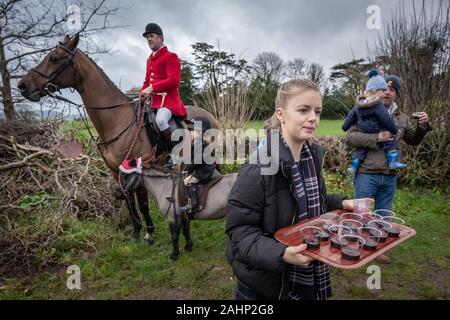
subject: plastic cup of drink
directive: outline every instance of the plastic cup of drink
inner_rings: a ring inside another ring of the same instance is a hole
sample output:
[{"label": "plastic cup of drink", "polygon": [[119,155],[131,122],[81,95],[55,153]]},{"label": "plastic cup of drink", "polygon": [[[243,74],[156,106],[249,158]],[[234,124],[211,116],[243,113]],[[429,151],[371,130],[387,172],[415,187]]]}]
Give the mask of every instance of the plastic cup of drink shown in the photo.
[{"label": "plastic cup of drink", "polygon": [[374,211],[373,212],[373,213],[378,215],[382,217],[392,216],[396,216],[396,213],[390,210],[384,209],[378,209]]},{"label": "plastic cup of drink", "polygon": [[368,224],[370,221],[375,220],[382,220],[382,216],[379,215],[372,212],[370,213],[362,213],[361,216],[363,217],[362,221],[365,227],[369,227]]},{"label": "plastic cup of drink", "polygon": [[344,226],[349,228],[350,229],[356,234],[358,228],[363,227],[363,223],[361,221],[352,219],[343,219],[345,220],[341,220],[340,224]]},{"label": "plastic cup of drink", "polygon": [[310,225],[311,226],[317,227],[321,229],[321,232],[318,231],[317,230],[320,241],[327,241],[329,240],[329,236],[328,232],[329,222],[325,220],[318,219],[311,222]]},{"label": "plastic cup of drink", "polygon": [[303,243],[307,244],[307,249],[312,250],[318,250],[320,247],[320,234],[323,230],[321,228],[314,226],[305,226],[300,229],[300,232],[303,239]]},{"label": "plastic cup of drink", "polygon": [[352,230],[350,228],[340,225],[336,224],[329,227],[328,231],[330,236],[330,243],[331,247],[339,249],[341,248],[341,244],[340,237],[344,235],[347,235],[352,234]]},{"label": "plastic cup of drink", "polygon": [[346,220],[353,220],[362,221],[363,219],[363,218],[362,214],[354,213],[345,213],[341,215],[340,218],[341,221]]},{"label": "plastic cup of drink", "polygon": [[[354,261],[359,259],[365,243],[365,241],[362,237],[354,235],[345,235],[340,237],[341,245],[341,256],[342,258],[347,260]],[[356,241],[350,240],[349,237],[356,238]]]},{"label": "plastic cup of drink", "polygon": [[380,230],[382,233],[382,235],[380,237],[378,242],[385,242],[389,236],[389,232],[387,230],[391,229],[393,225],[383,220],[372,220],[367,223],[367,226],[372,228]]},{"label": "plastic cup of drink", "polygon": [[332,213],[327,213],[320,216],[320,220],[324,222],[323,223],[322,226],[323,230],[328,232],[328,229],[331,225],[339,223],[340,217],[338,214]]},{"label": "plastic cup of drink", "polygon": [[382,231],[378,229],[370,227],[362,227],[358,229],[358,235],[365,240],[365,243],[363,248],[366,250],[372,251],[376,250],[379,241],[382,235]]},{"label": "plastic cup of drink", "polygon": [[361,199],[354,199],[353,202],[355,207],[354,212],[357,213],[361,213],[370,212],[373,201],[369,199],[365,199],[363,198]]},{"label": "plastic cup of drink", "polygon": [[383,221],[388,223],[392,225],[391,226],[390,228],[384,228],[384,230],[388,232],[390,237],[399,237],[400,235],[400,230],[398,226],[395,225],[405,225],[405,220],[401,218],[393,216],[386,216],[388,217],[383,217]]}]

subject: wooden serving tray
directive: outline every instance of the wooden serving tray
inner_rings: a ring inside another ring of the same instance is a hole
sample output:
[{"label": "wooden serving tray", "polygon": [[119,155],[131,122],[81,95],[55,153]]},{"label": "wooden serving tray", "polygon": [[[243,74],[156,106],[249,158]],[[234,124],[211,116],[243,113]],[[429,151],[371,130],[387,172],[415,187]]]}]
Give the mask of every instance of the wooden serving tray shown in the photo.
[{"label": "wooden serving tray", "polygon": [[[330,242],[322,242],[319,250],[305,250],[303,253],[332,267],[340,269],[356,269],[361,267],[372,261],[379,256],[390,250],[401,243],[412,237],[416,234],[416,231],[410,227],[389,222],[394,226],[400,230],[400,234],[398,238],[388,237],[385,242],[379,243],[375,251],[362,250],[360,260],[352,261],[341,258],[341,252],[339,248],[331,247]],[[303,221],[294,225],[280,229],[275,234],[275,239],[284,244],[291,246],[297,246],[303,243],[303,239],[300,232],[300,228],[309,225],[314,221],[320,219],[320,216],[313,219]],[[336,210],[328,213],[335,213],[340,215],[344,213],[352,213],[352,212],[341,210]]]}]

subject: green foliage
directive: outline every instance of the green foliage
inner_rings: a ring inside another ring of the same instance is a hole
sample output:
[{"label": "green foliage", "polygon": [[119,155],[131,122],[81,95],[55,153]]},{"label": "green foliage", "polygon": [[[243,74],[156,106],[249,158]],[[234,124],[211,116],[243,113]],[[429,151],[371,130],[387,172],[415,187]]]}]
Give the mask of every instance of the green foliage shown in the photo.
[{"label": "green foliage", "polygon": [[249,71],[248,62],[244,59],[240,59],[236,58],[235,54],[220,50],[215,50],[213,45],[205,43],[197,43],[192,45],[194,60],[195,60],[194,67],[195,74],[202,83],[202,87],[207,87],[218,88],[220,92],[228,86],[232,86],[243,76]]},{"label": "green foliage", "polygon": [[332,93],[324,96],[322,113],[321,116],[322,119],[345,119],[347,115],[353,106],[354,105],[354,101],[351,96],[347,96],[336,93]]},{"label": "green foliage", "polygon": [[345,96],[351,96],[354,98],[363,92],[368,79],[367,80],[366,72],[374,66],[373,63],[364,63],[365,59],[355,59],[344,63],[340,63],[332,67],[331,70],[330,81],[334,86],[332,91],[339,93]]},{"label": "green foliage", "polygon": [[277,93],[278,88],[280,84],[272,79],[265,80],[257,76],[252,82],[250,86],[250,92],[252,100],[256,100],[256,112],[255,119],[265,119],[270,117],[273,113],[275,109],[275,101]]},{"label": "green foliage", "polygon": [[241,165],[239,164],[223,164],[220,166],[220,170],[222,174],[228,174],[238,172]]},{"label": "green foliage", "polygon": [[[84,146],[88,146],[91,139],[90,134],[89,136],[89,131],[86,126],[82,120],[74,120],[65,122],[64,123],[63,129],[65,136],[71,137],[76,140],[80,141]],[[88,122],[89,128],[94,136],[98,135],[97,134],[96,130],[91,121],[89,119]]]},{"label": "green foliage", "polygon": [[195,83],[196,79],[193,69],[194,65],[184,60],[181,60],[181,79],[179,87],[179,91],[181,99],[185,105],[193,105],[193,98],[196,92],[197,88]]},{"label": "green foliage", "polygon": [[29,211],[32,208],[38,205],[43,205],[47,207],[55,206],[55,202],[51,200],[56,198],[51,196],[44,191],[42,191],[35,194],[29,195],[25,195],[20,199],[19,203],[19,207],[23,210]]}]

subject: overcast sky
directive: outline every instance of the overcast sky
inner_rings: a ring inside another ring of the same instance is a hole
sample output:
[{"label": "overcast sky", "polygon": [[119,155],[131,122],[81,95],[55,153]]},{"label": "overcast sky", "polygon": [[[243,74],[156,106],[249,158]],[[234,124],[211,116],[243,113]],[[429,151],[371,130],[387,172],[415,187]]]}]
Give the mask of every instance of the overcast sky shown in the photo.
[{"label": "overcast sky", "polygon": [[[258,54],[265,51],[276,52],[285,62],[299,57],[305,59],[308,64],[314,62],[323,65],[328,76],[331,67],[338,63],[347,62],[355,58],[367,58],[367,44],[372,45],[379,34],[383,34],[383,24],[390,19],[392,12],[398,8],[400,3],[404,3],[406,13],[412,12],[412,0],[250,0],[107,0],[111,6],[119,2],[123,9],[109,21],[115,25],[127,25],[127,28],[115,29],[104,33],[101,40],[113,48],[114,54],[97,55],[93,57],[115,84],[124,91],[136,86],[141,86],[145,75],[146,60],[150,52],[146,40],[142,36],[146,23],[157,22],[163,29],[166,45],[182,59],[193,62],[191,45],[197,42],[206,42],[220,48],[252,63]],[[372,22],[373,11],[368,12],[368,7],[376,5],[380,11],[381,29],[371,31],[367,26],[368,19]],[[64,96],[76,102],[81,102],[79,95],[67,89],[63,91]],[[82,37],[79,48],[83,49],[86,44]],[[426,1],[428,7],[437,0]],[[421,0],[415,0],[419,8]],[[69,35],[77,32],[68,30]]]},{"label": "overcast sky", "polygon": [[[98,56],[96,60],[112,80],[120,86],[122,90],[127,90],[133,86],[141,85],[145,74],[145,63],[149,53],[149,49],[142,35],[145,25],[149,22],[156,22],[162,27],[169,50],[176,52],[181,59],[192,61],[190,45],[200,41],[215,45],[219,44],[222,49],[252,62],[258,53],[265,51],[277,52],[285,61],[298,57],[304,58],[308,63],[315,62],[323,65],[327,73],[333,65],[356,58],[366,57],[367,53],[366,43],[371,43],[382,30],[368,30],[367,25],[368,15],[367,8],[372,5],[378,5],[381,11],[381,22],[389,19],[392,10],[398,7],[399,1],[395,0],[338,0],[316,1],[294,0],[164,0],[132,0],[123,4],[129,8],[120,12],[121,17],[115,17],[111,22],[130,26],[107,35],[105,40],[114,44],[115,54]],[[411,7],[411,1],[406,1],[404,6]]]}]

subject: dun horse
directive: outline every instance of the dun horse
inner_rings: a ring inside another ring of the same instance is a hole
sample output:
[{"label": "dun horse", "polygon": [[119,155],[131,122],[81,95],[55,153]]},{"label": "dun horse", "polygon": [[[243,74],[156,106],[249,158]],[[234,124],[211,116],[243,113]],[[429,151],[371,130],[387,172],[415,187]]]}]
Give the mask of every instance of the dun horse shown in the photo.
[{"label": "dun horse", "polygon": [[[22,95],[29,100],[37,102],[43,97],[63,88],[73,88],[80,94],[87,113],[98,133],[99,137],[98,145],[103,158],[117,181],[118,178],[119,166],[129,151],[129,158],[140,156],[151,151],[153,147],[148,138],[144,128],[139,128],[136,119],[134,104],[113,83],[105,74],[101,68],[85,54],[77,48],[79,40],[78,34],[71,38],[67,36],[64,41],[55,47],[38,65],[23,76],[18,85]],[[143,187],[127,197],[127,206],[132,218],[134,229],[131,239],[138,239],[141,228],[141,223],[135,207],[135,194],[137,199],[140,210],[144,217],[146,224],[146,231],[145,242],[149,244],[153,243],[153,236],[154,226],[149,213],[147,191]],[[217,128],[217,122],[210,113],[203,109],[192,106],[187,106],[188,119],[198,116],[203,116],[209,119],[213,127]],[[132,150],[129,150],[135,137],[137,138]]]},{"label": "dun horse", "polygon": [[[185,250],[191,251],[193,244],[190,234],[190,219],[179,210],[180,202],[178,190],[185,176],[181,173],[174,172],[158,164],[158,160],[154,160],[154,151],[143,157],[143,162],[149,162],[149,169],[143,169],[141,174],[134,173],[130,174],[121,173],[124,188],[128,190],[145,187],[155,198],[161,211],[168,220],[171,234],[172,247],[173,249],[169,259],[174,260],[180,255],[179,245],[179,238],[180,230],[182,231],[186,241]],[[217,182],[213,184],[209,190],[204,207],[199,211],[193,214],[193,219],[198,220],[213,220],[223,218],[226,214],[228,197],[237,177],[237,173],[233,173],[224,176]]]}]

